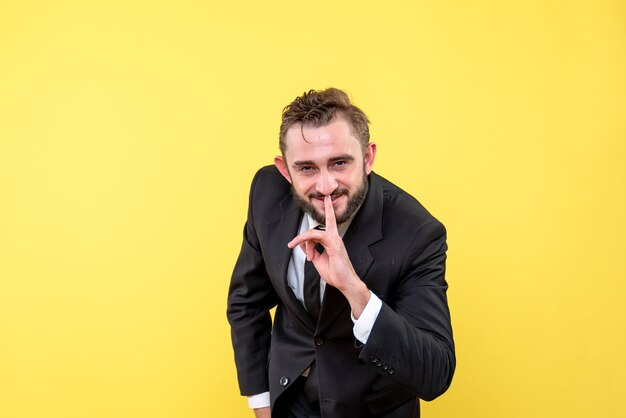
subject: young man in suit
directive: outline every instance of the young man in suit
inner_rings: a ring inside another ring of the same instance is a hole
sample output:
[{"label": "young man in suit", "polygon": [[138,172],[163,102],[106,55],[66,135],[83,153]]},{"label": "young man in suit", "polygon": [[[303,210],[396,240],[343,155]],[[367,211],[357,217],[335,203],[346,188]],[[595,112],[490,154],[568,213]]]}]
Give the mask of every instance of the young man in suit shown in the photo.
[{"label": "young man in suit", "polygon": [[[455,367],[454,345],[446,295],[445,264],[447,246],[445,228],[416,199],[372,171],[376,155],[376,144],[369,141],[368,117],[339,89],[306,92],[284,109],[280,131],[281,155],[274,158],[274,166],[263,167],[253,179],[242,247],[232,276],[228,299],[228,312],[240,388],[258,417],[298,417],[351,418],[369,417],[402,418],[419,417],[419,399],[433,400],[450,386]],[[268,311],[276,306],[274,322]]]}]

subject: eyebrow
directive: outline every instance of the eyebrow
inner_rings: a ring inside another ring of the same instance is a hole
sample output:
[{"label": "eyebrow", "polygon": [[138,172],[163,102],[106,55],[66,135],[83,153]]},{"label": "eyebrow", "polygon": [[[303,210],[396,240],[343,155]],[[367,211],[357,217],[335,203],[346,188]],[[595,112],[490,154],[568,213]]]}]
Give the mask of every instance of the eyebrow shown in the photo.
[{"label": "eyebrow", "polygon": [[[345,154],[346,155],[342,155],[330,158],[327,162],[332,163],[339,161],[354,161],[355,158],[351,155]],[[304,160],[306,161],[296,161],[291,164],[295,167],[301,166],[316,165],[314,161],[308,160]]]}]

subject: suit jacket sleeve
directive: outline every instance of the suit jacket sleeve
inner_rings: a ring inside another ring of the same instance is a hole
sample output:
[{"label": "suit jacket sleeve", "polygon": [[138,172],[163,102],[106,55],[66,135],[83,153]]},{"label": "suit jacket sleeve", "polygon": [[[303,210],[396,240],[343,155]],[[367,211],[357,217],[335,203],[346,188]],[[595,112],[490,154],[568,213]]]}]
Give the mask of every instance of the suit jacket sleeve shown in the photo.
[{"label": "suit jacket sleeve", "polygon": [[385,301],[368,339],[360,354],[360,359],[377,368],[378,372],[391,378],[424,400],[432,400],[444,392],[450,385],[455,367],[455,358],[450,317],[446,296],[447,285],[444,276],[447,245],[445,228],[437,220],[431,220],[421,226],[410,240],[404,259],[395,293]]},{"label": "suit jacket sleeve", "polygon": [[277,296],[268,276],[257,236],[253,205],[255,194],[255,187],[261,173],[257,173],[253,181],[251,188],[247,220],[245,226],[242,247],[232,275],[228,298],[227,316],[231,326],[231,334],[241,395],[253,395],[268,391],[268,357],[272,322],[269,310],[277,304]]}]

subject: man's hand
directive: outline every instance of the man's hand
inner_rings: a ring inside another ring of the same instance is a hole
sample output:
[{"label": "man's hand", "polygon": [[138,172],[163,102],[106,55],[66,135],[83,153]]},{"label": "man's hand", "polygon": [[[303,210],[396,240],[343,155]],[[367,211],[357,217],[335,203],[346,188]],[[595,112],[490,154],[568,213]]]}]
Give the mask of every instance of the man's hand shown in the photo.
[{"label": "man's hand", "polygon": [[[326,230],[322,231],[314,229],[309,230],[295,237],[287,246],[292,249],[299,245],[306,255],[308,260],[312,262],[322,278],[329,284],[342,292],[350,304],[353,316],[358,319],[369,300],[370,293],[366,286],[356,274],[350,261],[342,239],[338,233],[336,218],[331,198],[328,194],[324,199],[325,213],[325,222]],[[324,252],[320,254],[314,247],[319,243],[324,247]]]},{"label": "man's hand", "polygon": [[270,407],[265,407],[261,408],[258,408],[254,409],[255,417],[258,418],[271,418],[271,412]]}]

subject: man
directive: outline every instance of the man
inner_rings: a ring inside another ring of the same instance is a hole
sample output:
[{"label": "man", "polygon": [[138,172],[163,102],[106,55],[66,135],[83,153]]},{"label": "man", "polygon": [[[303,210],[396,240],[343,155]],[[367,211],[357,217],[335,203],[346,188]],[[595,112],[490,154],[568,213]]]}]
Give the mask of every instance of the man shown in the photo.
[{"label": "man", "polygon": [[[369,140],[368,117],[339,89],[306,92],[284,109],[280,131],[281,156],[274,157],[274,166],[261,168],[252,182],[247,220],[241,252],[235,266],[229,291],[228,312],[240,388],[258,417],[391,418],[419,417],[419,398],[432,401],[450,386],[455,367],[455,353],[446,294],[445,268],[446,236],[444,227],[411,196],[372,171],[377,145]],[[276,310],[273,323],[269,311],[274,306]]]}]

